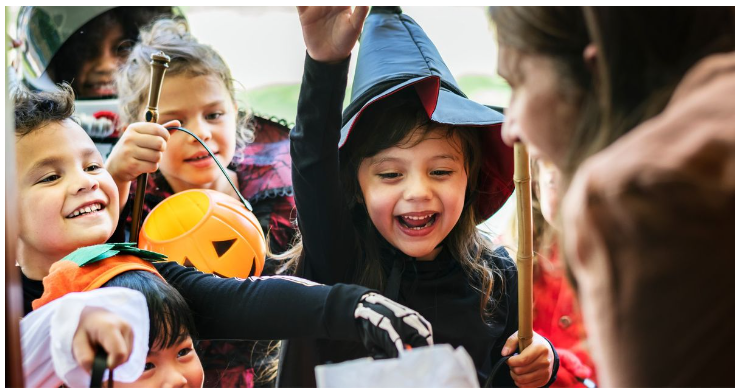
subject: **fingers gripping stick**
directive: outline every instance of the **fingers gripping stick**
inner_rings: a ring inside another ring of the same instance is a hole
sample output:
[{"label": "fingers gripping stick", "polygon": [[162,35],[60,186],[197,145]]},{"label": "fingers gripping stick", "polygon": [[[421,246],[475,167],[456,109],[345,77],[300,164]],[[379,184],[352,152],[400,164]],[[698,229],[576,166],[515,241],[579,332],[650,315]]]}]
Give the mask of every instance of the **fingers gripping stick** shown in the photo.
[{"label": "fingers gripping stick", "polygon": [[432,329],[430,323],[417,312],[388,299],[381,295],[374,293],[370,293],[362,297],[355,311],[355,318],[359,319],[361,324],[361,336],[364,344],[372,352],[380,352],[384,355],[390,357],[397,357],[404,349],[404,343],[413,346],[433,345]]}]

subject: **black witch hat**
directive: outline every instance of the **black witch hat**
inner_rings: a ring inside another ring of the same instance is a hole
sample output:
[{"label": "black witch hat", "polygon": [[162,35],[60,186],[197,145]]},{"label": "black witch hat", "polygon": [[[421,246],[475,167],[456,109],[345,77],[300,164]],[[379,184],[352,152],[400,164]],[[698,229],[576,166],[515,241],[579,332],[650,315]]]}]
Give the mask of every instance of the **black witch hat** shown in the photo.
[{"label": "black witch hat", "polygon": [[514,190],[513,177],[514,166],[512,149],[503,143],[500,132],[504,119],[502,114],[488,107],[469,100],[459,87],[434,45],[422,29],[412,18],[403,14],[399,7],[373,7],[365,22],[360,40],[360,46],[350,103],[343,113],[343,124],[339,145],[340,149],[345,145],[357,121],[367,107],[404,89],[414,88],[427,114],[432,121],[442,124],[480,128],[483,133],[482,142],[483,162],[479,176],[476,205],[478,223],[492,216],[503,205]]}]

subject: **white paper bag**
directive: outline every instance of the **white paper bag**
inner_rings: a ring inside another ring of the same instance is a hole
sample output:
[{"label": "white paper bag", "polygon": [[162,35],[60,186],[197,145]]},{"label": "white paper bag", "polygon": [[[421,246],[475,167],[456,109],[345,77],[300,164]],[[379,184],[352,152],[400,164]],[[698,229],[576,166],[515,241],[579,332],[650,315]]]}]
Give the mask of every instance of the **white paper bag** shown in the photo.
[{"label": "white paper bag", "polygon": [[453,348],[447,344],[425,347],[417,348],[404,352],[399,358],[376,360],[369,358],[365,358],[334,364],[320,365],[315,368],[317,387],[451,387],[479,388],[479,384],[474,364],[471,358],[463,347]]}]

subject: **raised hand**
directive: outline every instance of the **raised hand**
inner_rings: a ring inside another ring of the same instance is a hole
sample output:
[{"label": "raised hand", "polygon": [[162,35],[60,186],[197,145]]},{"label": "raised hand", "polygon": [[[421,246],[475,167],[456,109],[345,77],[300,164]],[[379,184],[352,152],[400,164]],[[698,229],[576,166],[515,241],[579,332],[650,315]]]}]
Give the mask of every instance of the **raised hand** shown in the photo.
[{"label": "raised hand", "polygon": [[117,182],[128,182],[137,178],[140,174],[153,172],[157,170],[170,135],[165,126],[181,126],[179,121],[175,120],[162,125],[154,123],[139,122],[128,126],[121,137],[112,150],[106,162],[106,168]]},{"label": "raised hand", "polygon": [[433,345],[432,330],[431,324],[417,312],[376,293],[368,293],[362,297],[355,311],[355,316],[358,320],[361,338],[365,346],[375,358],[397,357],[407,346],[414,347],[429,346]]},{"label": "raised hand", "polygon": [[348,57],[358,38],[363,26],[364,20],[369,10],[368,6],[357,6],[353,11],[351,7],[336,7],[301,6],[297,7],[308,54],[314,60],[322,62],[336,62],[344,60]]},{"label": "raised hand", "polygon": [[130,182],[136,179],[141,174],[154,172],[158,169],[159,163],[162,159],[162,155],[165,150],[170,134],[166,127],[175,126],[181,126],[180,121],[174,120],[161,125],[154,123],[141,122],[132,124],[127,127],[120,139],[113,148],[106,161],[105,165],[118,187],[121,211],[124,207],[130,190]]}]

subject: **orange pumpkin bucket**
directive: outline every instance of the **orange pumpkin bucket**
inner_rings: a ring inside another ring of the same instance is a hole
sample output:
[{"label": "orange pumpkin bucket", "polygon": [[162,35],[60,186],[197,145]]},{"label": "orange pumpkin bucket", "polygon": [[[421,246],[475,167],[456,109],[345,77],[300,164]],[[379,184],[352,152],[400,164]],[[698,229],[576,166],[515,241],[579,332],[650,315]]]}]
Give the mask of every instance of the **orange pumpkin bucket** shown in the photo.
[{"label": "orange pumpkin bucket", "polygon": [[138,244],[140,248],[165,254],[169,259],[185,266],[192,266],[201,271],[229,278],[234,277],[244,278],[260,275],[264,267],[266,247],[264,234],[256,217],[241,203],[227,194],[211,190],[196,189],[185,191],[172,195],[156,206],[146,218],[140,231]]}]

